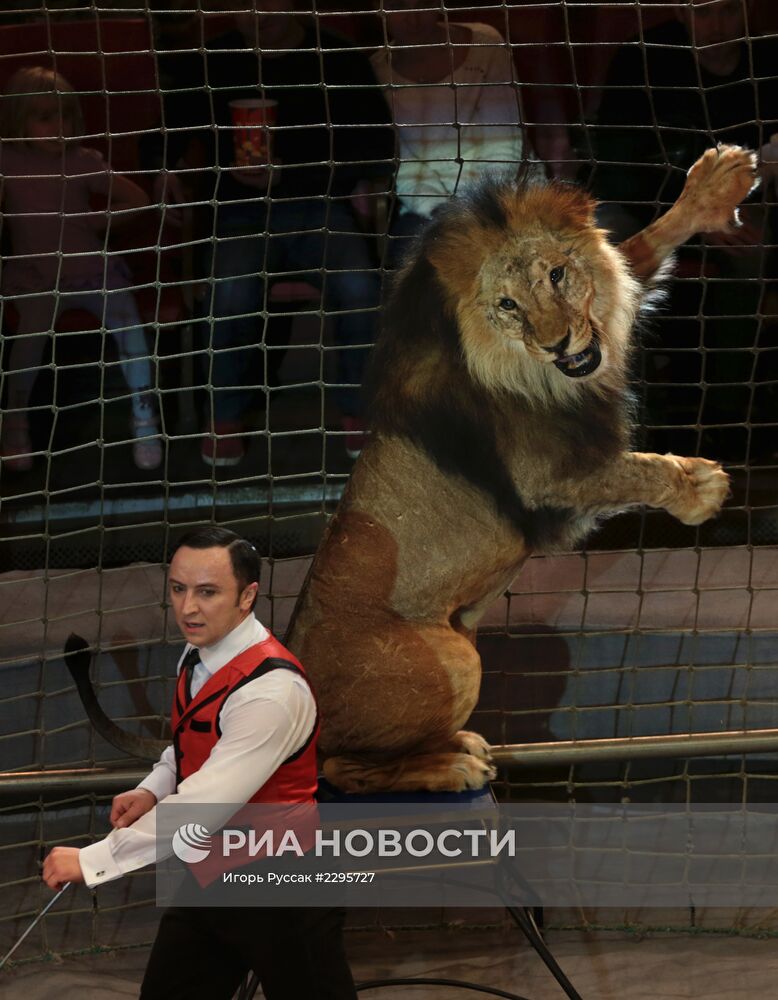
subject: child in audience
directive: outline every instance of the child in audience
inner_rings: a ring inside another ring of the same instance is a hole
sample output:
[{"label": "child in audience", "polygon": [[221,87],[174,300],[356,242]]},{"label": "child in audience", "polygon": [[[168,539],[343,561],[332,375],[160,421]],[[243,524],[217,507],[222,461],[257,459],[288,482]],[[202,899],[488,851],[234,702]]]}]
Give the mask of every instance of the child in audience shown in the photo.
[{"label": "child in audience", "polygon": [[6,405],[0,435],[3,466],[19,472],[31,468],[33,459],[27,410],[48,337],[52,337],[59,312],[75,308],[90,311],[114,339],[131,398],[131,426],[134,462],[139,469],[158,468],[162,455],[148,350],[126,263],[115,254],[105,252],[106,211],[93,211],[91,196],[105,197],[110,212],[146,207],[149,201],[142,189],[128,179],[113,173],[99,152],[81,146],[78,136],[84,134],[80,103],[70,84],[60,75],[43,67],[24,67],[13,74],[0,105],[0,202],[12,253],[4,262],[0,288],[6,300],[12,296],[18,319],[16,334],[6,346]]}]

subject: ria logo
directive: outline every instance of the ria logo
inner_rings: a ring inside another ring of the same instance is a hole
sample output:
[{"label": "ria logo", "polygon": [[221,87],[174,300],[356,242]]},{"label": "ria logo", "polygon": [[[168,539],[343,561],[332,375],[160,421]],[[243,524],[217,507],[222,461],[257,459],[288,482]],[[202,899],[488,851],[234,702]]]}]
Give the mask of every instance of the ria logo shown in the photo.
[{"label": "ria logo", "polygon": [[174,855],[185,863],[192,864],[203,861],[210,854],[211,844],[211,837],[207,828],[199,824],[189,823],[181,826],[174,834],[172,840],[172,847]]}]

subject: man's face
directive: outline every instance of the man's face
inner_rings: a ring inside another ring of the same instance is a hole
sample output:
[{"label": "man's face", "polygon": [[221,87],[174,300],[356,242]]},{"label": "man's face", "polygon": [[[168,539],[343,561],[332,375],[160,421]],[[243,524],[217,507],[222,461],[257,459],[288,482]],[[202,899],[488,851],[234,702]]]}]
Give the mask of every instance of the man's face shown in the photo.
[{"label": "man's face", "polygon": [[746,19],[745,0],[689,0],[681,15],[686,24],[701,63],[710,72],[717,75],[725,75],[732,71],[739,61],[740,49],[740,40],[744,37],[746,29]]},{"label": "man's face", "polygon": [[242,591],[234,574],[228,549],[218,546],[205,549],[195,549],[183,546],[177,550],[170,564],[168,576],[169,597],[178,627],[186,640],[196,647],[210,646],[232,631],[249,614],[257,589],[257,583],[251,584]]}]

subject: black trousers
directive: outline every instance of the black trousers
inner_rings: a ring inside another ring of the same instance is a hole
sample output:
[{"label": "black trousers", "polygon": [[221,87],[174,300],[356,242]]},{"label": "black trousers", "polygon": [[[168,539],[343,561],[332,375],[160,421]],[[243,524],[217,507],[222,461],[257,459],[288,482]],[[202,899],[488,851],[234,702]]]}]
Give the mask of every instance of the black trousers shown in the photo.
[{"label": "black trousers", "polygon": [[225,908],[171,907],[163,914],[141,989],[140,1000],[230,1000],[249,971],[258,974],[266,1000],[355,1000],[357,995],[345,953],[342,933],[346,910],[338,908]]}]

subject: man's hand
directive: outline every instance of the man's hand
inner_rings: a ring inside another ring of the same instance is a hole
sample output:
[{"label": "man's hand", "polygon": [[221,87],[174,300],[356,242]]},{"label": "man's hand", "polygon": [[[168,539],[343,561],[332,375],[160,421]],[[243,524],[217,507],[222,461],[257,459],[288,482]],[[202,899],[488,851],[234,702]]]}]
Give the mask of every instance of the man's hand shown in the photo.
[{"label": "man's hand", "polygon": [[110,823],[116,828],[123,828],[131,826],[135,821],[148,812],[156,805],[157,799],[155,795],[146,789],[135,789],[122,793],[114,797],[110,817]]},{"label": "man's hand", "polygon": [[243,185],[264,191],[265,193],[279,181],[281,161],[275,159],[272,163],[264,164],[258,164],[254,166],[229,168],[229,172],[232,177]]},{"label": "man's hand", "polygon": [[76,883],[85,881],[79,861],[80,848],[58,846],[53,848],[44,861],[42,873],[43,880],[50,889],[60,890],[65,883],[72,882]]}]

